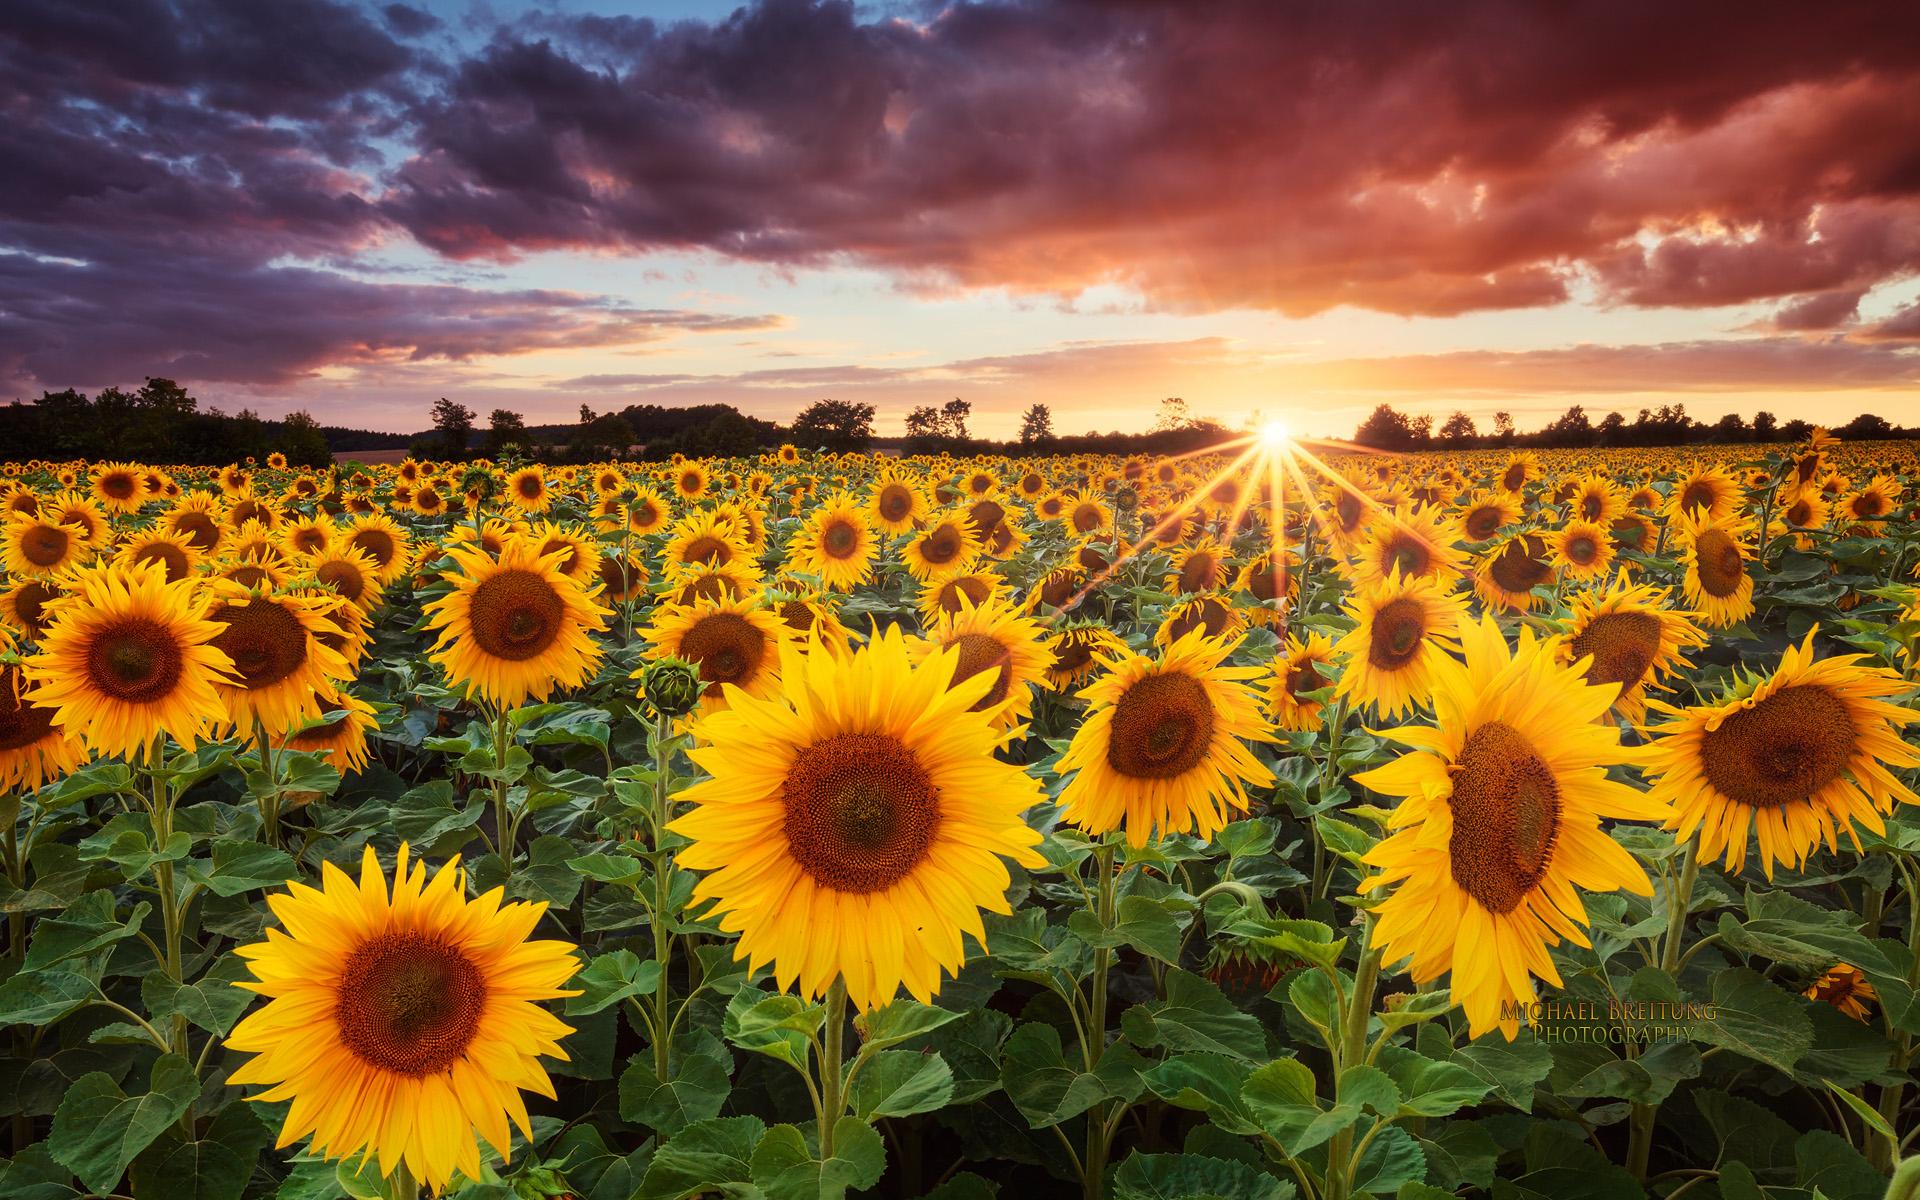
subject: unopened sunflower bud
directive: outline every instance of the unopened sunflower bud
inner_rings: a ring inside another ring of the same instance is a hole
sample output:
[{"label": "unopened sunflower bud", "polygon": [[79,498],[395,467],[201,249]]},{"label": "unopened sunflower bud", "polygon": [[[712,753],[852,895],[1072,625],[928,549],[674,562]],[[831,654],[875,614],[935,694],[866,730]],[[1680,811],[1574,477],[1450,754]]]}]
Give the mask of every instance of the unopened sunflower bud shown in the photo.
[{"label": "unopened sunflower bud", "polygon": [[695,664],[679,658],[664,658],[647,665],[642,674],[642,694],[653,707],[666,716],[679,717],[691,712],[700,702],[703,687],[698,668]]}]

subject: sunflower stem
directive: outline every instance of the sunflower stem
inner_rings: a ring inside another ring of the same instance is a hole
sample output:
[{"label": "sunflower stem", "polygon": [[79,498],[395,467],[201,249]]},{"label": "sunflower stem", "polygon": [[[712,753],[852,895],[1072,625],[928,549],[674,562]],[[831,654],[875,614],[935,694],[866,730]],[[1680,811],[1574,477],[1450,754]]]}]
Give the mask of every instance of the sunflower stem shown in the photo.
[{"label": "sunflower stem", "polygon": [[502,706],[495,710],[493,722],[493,764],[496,777],[492,780],[497,847],[503,862],[503,870],[506,877],[511,878],[515,848],[515,829],[510,820],[508,798],[509,788],[506,773],[509,738],[509,710]]},{"label": "sunflower stem", "polygon": [[826,997],[826,1016],[820,1066],[822,1100],[818,1134],[822,1162],[830,1160],[833,1154],[835,1125],[846,1107],[842,1084],[843,1039],[846,1022],[847,991],[844,976],[836,975]]},{"label": "sunflower stem", "polygon": [[1697,882],[1699,867],[1698,838],[1690,838],[1684,851],[1682,870],[1678,883],[1669,894],[1667,906],[1667,925],[1661,960],[1661,970],[1670,975],[1676,974],[1681,961],[1686,921],[1690,911],[1692,895]]},{"label": "sunflower stem", "polygon": [[254,734],[259,753],[261,769],[267,782],[257,801],[267,842],[271,846],[280,846],[280,799],[277,765],[263,721],[256,717],[254,724]]},{"label": "sunflower stem", "polygon": [[420,1188],[407,1165],[404,1158],[384,1181],[387,1200],[418,1200]]},{"label": "sunflower stem", "polygon": [[656,1078],[664,1083],[668,1078],[671,1044],[670,989],[670,969],[672,938],[668,916],[671,894],[672,860],[665,847],[669,814],[671,749],[669,743],[671,720],[665,713],[656,715],[654,736],[655,772],[653,831],[655,901],[651,917],[655,960],[660,964],[660,978],[655,991],[656,1031],[654,1050]]},{"label": "sunflower stem", "polygon": [[[183,915],[171,860],[163,859],[154,865],[155,883],[161,906],[165,946],[165,968],[169,977],[176,982],[184,982],[182,966]],[[165,735],[159,733],[146,748],[145,765],[151,784],[151,820],[156,848],[166,848],[172,833],[173,802],[171,784],[164,778],[161,767]],[[169,1039],[173,1052],[185,1057],[187,1053],[187,1024],[185,1014],[175,1013],[170,1022]]]},{"label": "sunflower stem", "polygon": [[[1104,944],[1096,949],[1091,984],[1090,1014],[1083,1049],[1087,1072],[1095,1072],[1105,1049],[1108,996],[1108,975],[1111,964],[1111,949]],[[1106,1101],[1094,1106],[1087,1114],[1086,1150],[1082,1163],[1083,1187],[1087,1200],[1100,1200],[1104,1193],[1104,1174],[1111,1135]],[[1111,841],[1103,840],[1095,851],[1096,870],[1095,917],[1103,934],[1112,929],[1115,919],[1115,848]]]}]

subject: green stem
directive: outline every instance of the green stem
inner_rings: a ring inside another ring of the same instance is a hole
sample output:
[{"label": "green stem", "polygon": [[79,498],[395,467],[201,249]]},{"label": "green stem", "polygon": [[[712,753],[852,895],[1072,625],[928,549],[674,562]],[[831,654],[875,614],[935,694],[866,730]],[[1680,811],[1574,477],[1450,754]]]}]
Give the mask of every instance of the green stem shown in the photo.
[{"label": "green stem", "polygon": [[[1677,975],[1682,964],[1687,922],[1699,870],[1699,846],[1697,837],[1689,840],[1683,852],[1682,868],[1677,883],[1670,879],[1666,900],[1667,928],[1663,935],[1660,970],[1671,976]],[[1626,1166],[1635,1180],[1644,1182],[1647,1175],[1659,1104],[1634,1102],[1629,1109],[1629,1137]]]},{"label": "green stem", "polygon": [[[1349,1067],[1363,1062],[1367,1054],[1367,1034],[1371,1020],[1382,955],[1381,949],[1372,944],[1374,918],[1371,912],[1364,915],[1359,949],[1360,953],[1352,988],[1348,995],[1337,1043],[1333,1046],[1336,1087],[1339,1075]],[[1353,1146],[1353,1130],[1350,1126],[1335,1135],[1329,1144],[1326,1186],[1323,1193],[1329,1200],[1347,1200],[1359,1154]]]},{"label": "green stem", "polygon": [[[184,915],[176,885],[172,860],[164,859],[154,865],[155,886],[159,894],[163,923],[166,973],[175,982],[183,982],[182,950]],[[147,750],[146,763],[151,785],[151,819],[156,847],[164,850],[172,834],[173,800],[170,784],[163,778],[161,767],[164,734],[156,737]],[[177,1013],[172,1017],[168,1040],[174,1052],[186,1057],[188,1032],[185,1015]]]},{"label": "green stem", "polygon": [[655,728],[656,776],[653,821],[655,900],[652,916],[654,955],[661,972],[655,995],[655,1055],[656,1078],[664,1083],[668,1078],[671,1042],[670,989],[671,933],[668,912],[671,900],[672,859],[665,849],[670,802],[669,776],[671,755],[669,744],[671,718],[658,713]]},{"label": "green stem", "polygon": [[259,753],[262,772],[267,781],[267,788],[259,797],[258,804],[267,843],[276,847],[281,845],[279,821],[280,807],[277,766],[270,742],[263,723],[257,717],[254,724],[254,734]]},{"label": "green stem", "polygon": [[392,1174],[385,1179],[383,1189],[388,1200],[418,1200],[420,1188],[403,1158]]},{"label": "green stem", "polygon": [[[1091,985],[1090,1015],[1083,1050],[1087,1071],[1094,1072],[1105,1050],[1108,997],[1108,976],[1112,957],[1110,948],[1103,945],[1096,950]],[[1083,1189],[1086,1200],[1100,1200],[1104,1192],[1104,1174],[1111,1136],[1107,1120],[1107,1104],[1103,1101],[1087,1113],[1086,1150],[1082,1160]],[[1115,848],[1111,842],[1102,840],[1095,852],[1097,874],[1095,900],[1097,922],[1103,933],[1112,929],[1115,922]]]},{"label": "green stem", "polygon": [[819,1127],[819,1141],[822,1162],[830,1159],[834,1151],[834,1128],[846,1109],[842,1081],[843,1041],[846,1022],[847,993],[844,977],[837,975],[830,986],[826,1001],[827,1013],[821,1058],[821,1084],[822,1100]]},{"label": "green stem", "polygon": [[493,781],[494,807],[497,847],[503,861],[505,875],[511,877],[515,848],[515,829],[510,820],[508,797],[509,785],[505,774],[509,741],[508,710],[501,706],[494,714],[493,727],[493,763],[496,775]]}]

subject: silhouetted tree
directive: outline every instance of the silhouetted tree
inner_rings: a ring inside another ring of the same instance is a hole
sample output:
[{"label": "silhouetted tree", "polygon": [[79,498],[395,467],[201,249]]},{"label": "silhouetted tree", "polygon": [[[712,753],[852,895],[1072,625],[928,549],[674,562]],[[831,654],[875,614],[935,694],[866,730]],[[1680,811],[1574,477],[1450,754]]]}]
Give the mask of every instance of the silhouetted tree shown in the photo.
[{"label": "silhouetted tree", "polygon": [[1775,440],[1777,433],[1777,420],[1773,414],[1764,410],[1755,414],[1752,423],[1752,430],[1755,441],[1768,442]]},{"label": "silhouetted tree", "polygon": [[467,453],[476,415],[474,411],[442,396],[432,407],[432,422],[438,438],[440,457],[451,460],[463,459]]},{"label": "silhouetted tree", "polygon": [[1493,415],[1494,432],[1496,444],[1502,447],[1510,446],[1514,441],[1516,434],[1514,421],[1510,413],[1505,411],[1498,411]]},{"label": "silhouetted tree", "polygon": [[1034,447],[1050,444],[1054,439],[1051,409],[1045,403],[1036,403],[1028,408],[1023,415],[1019,438],[1021,446]]},{"label": "silhouetted tree", "polygon": [[1162,400],[1153,431],[1159,433],[1180,432],[1194,423],[1187,401],[1179,397],[1167,397]]},{"label": "silhouetted tree", "polygon": [[1415,437],[1414,427],[1407,417],[1388,405],[1380,404],[1356,430],[1354,441],[1360,445],[1382,450],[1403,451],[1413,448]]},{"label": "silhouetted tree", "polygon": [[1626,427],[1626,422],[1623,414],[1617,411],[1608,413],[1596,428],[1596,443],[1605,446],[1617,446],[1623,444]]},{"label": "silhouetted tree", "polygon": [[1472,418],[1462,411],[1455,411],[1440,429],[1440,441],[1452,445],[1464,445],[1477,437],[1477,428]]},{"label": "silhouetted tree", "polygon": [[1882,440],[1893,436],[1895,431],[1892,425],[1885,419],[1875,414],[1863,413],[1834,431],[1837,437],[1847,440]]},{"label": "silhouetted tree", "polygon": [[960,441],[968,440],[967,421],[971,412],[971,403],[957,397],[942,406],[941,413],[945,435]]},{"label": "silhouetted tree", "polygon": [[508,446],[517,446],[524,451],[531,449],[532,441],[522,414],[501,407],[490,412],[489,429],[483,444],[484,457],[498,459]]},{"label": "silhouetted tree", "polygon": [[308,412],[297,410],[288,414],[280,423],[279,448],[292,466],[317,469],[330,466],[334,460],[327,441],[318,424]]},{"label": "silhouetted tree", "polygon": [[1749,440],[1750,432],[1745,420],[1737,413],[1727,413],[1712,426],[1709,435],[1710,440],[1723,443],[1735,443]]},{"label": "silhouetted tree", "polygon": [[875,413],[874,405],[827,399],[823,399],[808,406],[797,415],[790,429],[790,436],[795,442],[839,453],[864,451],[871,443],[873,436],[872,424]]}]

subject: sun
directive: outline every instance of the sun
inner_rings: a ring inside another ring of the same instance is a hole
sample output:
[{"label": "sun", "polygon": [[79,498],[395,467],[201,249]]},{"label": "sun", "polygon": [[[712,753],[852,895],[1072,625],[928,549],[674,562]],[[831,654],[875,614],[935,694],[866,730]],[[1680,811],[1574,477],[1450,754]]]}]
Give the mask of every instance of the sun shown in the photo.
[{"label": "sun", "polygon": [[1258,439],[1262,446],[1271,451],[1282,450],[1289,446],[1292,436],[1289,426],[1282,420],[1275,419],[1263,422],[1258,429]]}]

